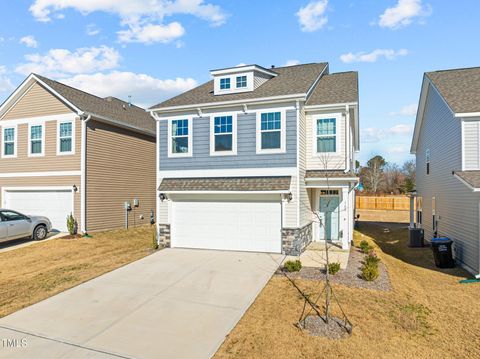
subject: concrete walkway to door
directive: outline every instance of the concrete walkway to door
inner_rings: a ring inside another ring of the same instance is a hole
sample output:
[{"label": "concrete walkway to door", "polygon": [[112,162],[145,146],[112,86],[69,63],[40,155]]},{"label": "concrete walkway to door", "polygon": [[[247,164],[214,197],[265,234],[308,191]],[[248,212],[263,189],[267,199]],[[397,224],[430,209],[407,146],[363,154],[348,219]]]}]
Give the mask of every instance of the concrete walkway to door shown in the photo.
[{"label": "concrete walkway to door", "polygon": [[258,253],[228,252],[204,250],[166,249],[10,315],[0,320],[0,358],[173,358],[208,358],[212,356],[251,304],[277,268],[284,256]]}]

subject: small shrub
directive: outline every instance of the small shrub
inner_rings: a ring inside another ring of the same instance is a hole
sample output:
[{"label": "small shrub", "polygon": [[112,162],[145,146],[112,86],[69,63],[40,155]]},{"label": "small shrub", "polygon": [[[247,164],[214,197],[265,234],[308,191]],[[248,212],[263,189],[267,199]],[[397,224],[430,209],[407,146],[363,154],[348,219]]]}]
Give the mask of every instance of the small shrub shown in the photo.
[{"label": "small shrub", "polygon": [[160,247],[159,246],[157,239],[156,233],[154,232],[153,234],[152,247],[155,251],[156,250]]},{"label": "small shrub", "polygon": [[340,268],[340,264],[339,262],[335,262],[333,263],[329,263],[328,268],[328,273],[334,275],[338,272],[339,272]]},{"label": "small shrub", "polygon": [[379,271],[378,264],[371,264],[367,265],[365,264],[362,268],[362,277],[367,281],[373,281],[379,277]]},{"label": "small shrub", "polygon": [[365,257],[364,261],[365,265],[371,265],[369,264],[377,265],[381,261],[380,259],[372,249]]},{"label": "small shrub", "polygon": [[286,262],[285,261],[284,268],[287,272],[296,272],[301,270],[302,266],[301,261],[299,260],[293,260],[295,261],[290,260]]},{"label": "small shrub", "polygon": [[77,234],[77,226],[75,218],[74,218],[72,213],[70,213],[67,217],[67,228],[69,232],[70,235],[74,235]]},{"label": "small shrub", "polygon": [[362,252],[367,253],[371,251],[374,248],[370,246],[370,245],[366,240],[362,240],[359,246],[362,251]]}]

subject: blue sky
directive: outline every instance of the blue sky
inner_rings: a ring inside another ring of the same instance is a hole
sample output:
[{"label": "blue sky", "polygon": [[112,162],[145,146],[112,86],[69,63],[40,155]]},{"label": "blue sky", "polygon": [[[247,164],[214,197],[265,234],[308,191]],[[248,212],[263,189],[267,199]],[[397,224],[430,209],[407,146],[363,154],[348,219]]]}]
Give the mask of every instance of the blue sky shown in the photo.
[{"label": "blue sky", "polygon": [[478,66],[480,58],[478,39],[480,24],[477,20],[480,3],[476,0],[381,0],[259,1],[211,0],[22,0],[14,1],[0,0],[0,13],[4,14],[0,25],[0,102],[30,73],[37,72],[101,96],[113,95],[126,99],[129,94],[135,103],[144,106],[151,105],[208,80],[210,69],[254,63],[264,66],[329,61],[331,72],[358,70],[360,80],[361,162],[381,153],[388,161],[400,163],[410,158],[409,148],[423,72],[441,69]]}]

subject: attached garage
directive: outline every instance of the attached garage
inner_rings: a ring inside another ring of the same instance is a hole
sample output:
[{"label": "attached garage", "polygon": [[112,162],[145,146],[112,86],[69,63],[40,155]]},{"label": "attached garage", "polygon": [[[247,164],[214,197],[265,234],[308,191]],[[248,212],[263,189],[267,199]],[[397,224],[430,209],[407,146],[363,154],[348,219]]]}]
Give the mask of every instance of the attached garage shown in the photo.
[{"label": "attached garage", "polygon": [[200,248],[209,249],[247,251],[281,253],[281,230],[282,226],[281,203],[278,199],[276,202],[232,201],[177,201],[172,203],[172,236],[171,243],[172,247]]},{"label": "attached garage", "polygon": [[48,217],[52,223],[53,230],[62,231],[67,231],[66,223],[66,219],[69,214],[73,212],[73,191],[71,187],[33,188],[13,188],[2,188],[2,207],[10,209],[29,215],[38,215]]},{"label": "attached garage", "polygon": [[169,201],[168,205],[170,228],[170,243],[172,247],[260,252],[282,253],[282,204],[284,199],[288,197],[291,179],[289,176],[277,177],[239,177],[217,178],[173,178],[163,179],[159,188],[161,199]]}]

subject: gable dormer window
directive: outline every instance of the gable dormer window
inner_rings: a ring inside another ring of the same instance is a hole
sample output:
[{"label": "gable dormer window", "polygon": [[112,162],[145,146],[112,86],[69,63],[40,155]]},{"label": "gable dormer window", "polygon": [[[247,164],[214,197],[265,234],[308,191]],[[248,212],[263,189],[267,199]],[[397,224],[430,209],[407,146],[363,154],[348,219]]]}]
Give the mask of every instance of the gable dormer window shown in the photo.
[{"label": "gable dormer window", "polygon": [[241,76],[237,76],[236,79],[236,87],[239,88],[246,88],[247,86],[247,76],[245,75]]},{"label": "gable dormer window", "polygon": [[230,89],[230,78],[221,78],[220,81],[220,89],[222,90],[226,90]]}]

